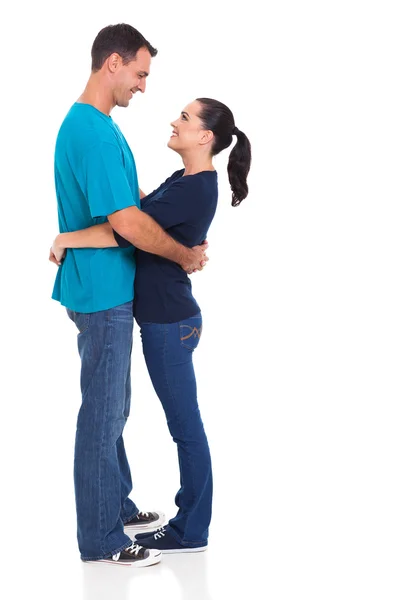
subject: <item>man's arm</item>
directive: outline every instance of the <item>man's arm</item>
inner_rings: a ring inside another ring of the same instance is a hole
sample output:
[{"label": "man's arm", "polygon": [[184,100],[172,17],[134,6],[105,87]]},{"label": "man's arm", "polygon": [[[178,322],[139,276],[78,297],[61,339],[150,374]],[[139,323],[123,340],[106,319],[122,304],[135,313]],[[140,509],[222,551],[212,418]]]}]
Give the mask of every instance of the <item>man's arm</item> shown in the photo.
[{"label": "man's arm", "polygon": [[136,206],[139,202],[138,193],[133,194],[121,158],[121,151],[115,143],[105,142],[91,147],[84,157],[82,165],[83,179],[86,186],[84,190],[86,194],[92,218],[107,216],[112,227],[125,238],[132,242],[135,246],[146,251],[163,256],[181,265],[184,270],[189,273],[204,266],[207,259],[204,255],[204,248],[200,247],[191,249],[177,243],[150,217],[141,213],[140,209]]},{"label": "man's arm", "polygon": [[201,270],[208,259],[205,255],[205,249],[204,245],[193,248],[188,248],[177,242],[162,229],[152,218],[141,211],[136,207],[129,207],[109,215],[108,220],[114,230],[136,247],[147,252],[161,256],[179,264],[186,272],[190,273],[196,270]]}]

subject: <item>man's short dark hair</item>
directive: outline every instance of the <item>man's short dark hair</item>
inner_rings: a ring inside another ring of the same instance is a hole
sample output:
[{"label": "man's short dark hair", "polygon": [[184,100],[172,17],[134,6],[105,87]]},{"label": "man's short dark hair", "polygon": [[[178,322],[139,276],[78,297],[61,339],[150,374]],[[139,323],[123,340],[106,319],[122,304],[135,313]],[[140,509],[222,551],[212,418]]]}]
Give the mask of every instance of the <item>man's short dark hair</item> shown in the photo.
[{"label": "man's short dark hair", "polygon": [[158,51],[150,44],[138,30],[127,24],[122,23],[115,25],[110,25],[104,28],[99,32],[94,41],[91,52],[92,60],[92,73],[100,70],[107,58],[114,53],[118,53],[121,57],[125,65],[135,59],[137,53],[140,48],[146,48],[152,57],[156,56]]}]

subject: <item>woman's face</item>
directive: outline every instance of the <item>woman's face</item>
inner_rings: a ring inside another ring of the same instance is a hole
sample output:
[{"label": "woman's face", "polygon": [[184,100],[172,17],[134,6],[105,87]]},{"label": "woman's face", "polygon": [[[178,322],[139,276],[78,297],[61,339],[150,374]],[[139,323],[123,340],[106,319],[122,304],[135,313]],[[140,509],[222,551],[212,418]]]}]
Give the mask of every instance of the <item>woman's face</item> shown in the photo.
[{"label": "woman's face", "polygon": [[192,150],[199,146],[202,146],[212,138],[212,133],[203,129],[203,125],[199,117],[201,110],[201,106],[198,101],[194,101],[186,106],[182,111],[178,119],[172,122],[173,133],[168,143],[168,147],[178,152]]}]

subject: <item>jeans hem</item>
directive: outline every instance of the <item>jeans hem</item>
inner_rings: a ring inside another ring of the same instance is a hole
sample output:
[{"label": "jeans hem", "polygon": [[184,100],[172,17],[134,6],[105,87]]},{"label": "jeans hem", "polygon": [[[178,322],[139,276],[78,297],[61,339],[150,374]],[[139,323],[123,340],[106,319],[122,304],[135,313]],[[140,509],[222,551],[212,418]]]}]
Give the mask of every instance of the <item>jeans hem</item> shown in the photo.
[{"label": "jeans hem", "polygon": [[189,548],[192,547],[201,547],[206,546],[208,545],[208,541],[193,541],[189,542],[183,541],[171,526],[170,524],[168,533],[169,532],[181,546]]},{"label": "jeans hem", "polygon": [[138,515],[140,511],[138,509],[134,514],[127,519],[122,521],[124,525],[134,518]]},{"label": "jeans hem", "polygon": [[85,557],[81,554],[81,560],[84,561],[95,560],[99,560],[112,557],[114,555],[129,547],[132,543],[132,540],[130,544],[125,543],[119,548],[110,552],[109,552],[102,556],[90,557]]}]

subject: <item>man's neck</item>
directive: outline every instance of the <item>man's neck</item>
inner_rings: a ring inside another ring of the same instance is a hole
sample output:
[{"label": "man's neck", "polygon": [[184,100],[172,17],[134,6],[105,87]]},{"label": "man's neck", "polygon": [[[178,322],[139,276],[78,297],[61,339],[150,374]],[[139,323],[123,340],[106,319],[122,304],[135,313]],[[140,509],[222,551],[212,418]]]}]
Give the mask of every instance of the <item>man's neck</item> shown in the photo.
[{"label": "man's neck", "polygon": [[112,95],[102,83],[97,79],[96,75],[91,75],[88,81],[84,91],[77,101],[77,102],[91,105],[101,112],[109,116],[115,105]]}]

